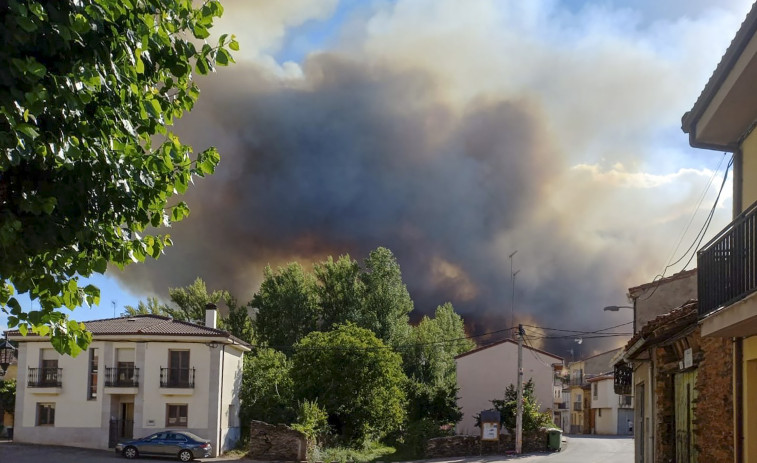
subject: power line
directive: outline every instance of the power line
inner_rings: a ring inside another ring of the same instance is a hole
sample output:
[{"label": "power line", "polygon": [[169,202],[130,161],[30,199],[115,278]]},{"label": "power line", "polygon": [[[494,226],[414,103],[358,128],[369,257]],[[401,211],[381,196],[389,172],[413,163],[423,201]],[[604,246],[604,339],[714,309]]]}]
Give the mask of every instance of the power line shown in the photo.
[{"label": "power line", "polygon": [[652,297],[656,291],[669,268],[677,264],[685,258],[694,246],[696,242],[695,250],[683,268],[685,270],[691,262],[696,254],[696,249],[698,249],[705,236],[710,224],[724,187],[728,177],[728,173],[733,164],[733,157],[732,155],[726,168],[720,188],[712,207],[702,227],[685,253],[675,262],[666,266],[663,270],[661,274],[657,275],[653,280],[656,284],[650,294],[640,300],[646,300]]},{"label": "power line", "polygon": [[[461,337],[434,341],[415,343],[409,343],[396,346],[354,347],[341,347],[337,346],[321,347],[310,347],[294,345],[252,345],[253,348],[270,348],[278,350],[340,350],[347,351],[364,350],[368,351],[390,349],[388,350],[400,351],[409,350],[421,347],[449,344],[493,335],[513,330],[513,327],[509,327],[474,335],[468,335]],[[602,333],[605,331],[627,325],[633,322],[629,322],[593,331],[566,330],[536,326],[537,325],[522,325],[527,327],[549,331],[559,331],[572,333],[569,335],[555,336],[541,335],[531,335],[535,338],[548,339],[562,339],[580,336],[585,339],[589,339],[620,336],[629,336],[633,333]]]}]

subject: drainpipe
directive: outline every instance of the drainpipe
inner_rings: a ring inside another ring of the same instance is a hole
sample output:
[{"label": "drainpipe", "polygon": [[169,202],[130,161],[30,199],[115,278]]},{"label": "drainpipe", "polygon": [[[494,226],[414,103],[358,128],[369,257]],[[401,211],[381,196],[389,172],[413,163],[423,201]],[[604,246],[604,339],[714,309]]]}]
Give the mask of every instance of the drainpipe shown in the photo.
[{"label": "drainpipe", "polygon": [[221,379],[220,390],[219,413],[219,419],[218,423],[219,427],[218,452],[218,456],[222,455],[221,454],[222,448],[222,426],[223,404],[223,391],[224,377],[225,355],[225,343],[222,347],[221,362]]},{"label": "drainpipe", "polygon": [[744,443],[743,418],[743,339],[739,337],[733,339],[734,359],[734,389],[735,391],[734,398],[735,447],[734,451],[735,463],[744,463],[744,453],[743,449]]}]

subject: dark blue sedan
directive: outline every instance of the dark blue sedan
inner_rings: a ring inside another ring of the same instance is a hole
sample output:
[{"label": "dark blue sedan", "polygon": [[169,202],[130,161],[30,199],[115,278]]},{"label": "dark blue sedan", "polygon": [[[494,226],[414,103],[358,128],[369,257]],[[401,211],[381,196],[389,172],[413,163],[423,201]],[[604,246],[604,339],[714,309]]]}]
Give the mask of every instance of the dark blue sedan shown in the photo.
[{"label": "dark blue sedan", "polygon": [[129,460],[141,455],[150,456],[176,456],[181,462],[188,462],[195,458],[206,458],[211,456],[212,448],[208,440],[185,431],[162,431],[146,437],[119,442],[115,448],[116,453],[122,455]]}]

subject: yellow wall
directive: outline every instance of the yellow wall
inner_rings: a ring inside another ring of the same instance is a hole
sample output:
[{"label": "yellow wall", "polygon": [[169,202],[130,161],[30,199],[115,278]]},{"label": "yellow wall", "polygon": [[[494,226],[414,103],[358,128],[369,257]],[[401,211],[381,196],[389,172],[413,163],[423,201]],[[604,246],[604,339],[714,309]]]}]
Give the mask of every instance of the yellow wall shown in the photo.
[{"label": "yellow wall", "polygon": [[[749,338],[744,338],[743,345],[743,410],[744,436],[753,436],[757,435],[757,335]],[[751,462],[757,462],[757,439],[751,438],[747,438],[744,442],[744,461],[748,463]]]},{"label": "yellow wall", "polygon": [[741,145],[743,156],[743,160],[742,211],[747,208],[752,204],[757,201],[757,130],[753,130],[747,137]]}]

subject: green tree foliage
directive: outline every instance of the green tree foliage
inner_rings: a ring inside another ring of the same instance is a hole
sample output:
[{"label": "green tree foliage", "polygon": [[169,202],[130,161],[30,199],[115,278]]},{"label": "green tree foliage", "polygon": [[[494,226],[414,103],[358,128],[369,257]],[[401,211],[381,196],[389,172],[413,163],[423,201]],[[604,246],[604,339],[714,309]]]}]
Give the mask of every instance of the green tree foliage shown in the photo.
[{"label": "green tree foliage", "polygon": [[204,323],[207,303],[212,303],[216,304],[222,300],[226,301],[230,300],[230,294],[225,290],[216,290],[209,294],[205,283],[201,278],[197,278],[193,283],[185,287],[173,288],[169,288],[169,297],[174,306],[167,306],[166,310],[166,314],[177,320],[192,322]]},{"label": "green tree foliage", "polygon": [[361,275],[362,285],[364,291],[361,326],[370,329],[385,343],[396,346],[404,338],[403,334],[408,327],[408,315],[413,309],[413,302],[402,279],[400,267],[393,253],[387,248],[380,247],[370,253],[365,260],[364,270]]},{"label": "green tree foliage", "polygon": [[[0,381],[0,409],[4,410],[12,415],[14,414],[15,410],[16,388],[16,380],[11,379],[9,380]],[[0,418],[2,418],[2,413],[0,413]]]},{"label": "green tree foliage", "polygon": [[[536,400],[534,390],[536,388],[532,378],[523,386],[523,430],[530,431],[537,430],[541,427],[555,427],[549,412],[539,413],[539,404]],[[501,424],[509,429],[514,429],[516,425],[517,397],[517,391],[515,385],[511,384],[506,388],[504,400],[493,400],[491,401],[495,409],[501,413]]]},{"label": "green tree foliage", "polygon": [[315,289],[315,280],[313,276],[305,272],[298,263],[291,263],[284,268],[280,268],[275,272],[267,265],[264,271],[264,279],[259,290],[254,296],[250,304],[253,308],[257,309],[255,324],[256,333],[260,342],[281,349],[292,346],[306,335],[317,328],[320,310]]},{"label": "green tree foliage", "polygon": [[229,311],[228,315],[220,320],[219,328],[227,331],[238,338],[250,344],[254,343],[254,333],[252,320],[249,316],[247,306],[239,305],[237,301],[234,297],[227,295],[225,301]]},{"label": "green tree foliage", "polygon": [[325,261],[315,265],[314,271],[317,281],[316,292],[321,310],[322,330],[327,331],[340,324],[351,322],[364,327],[363,307],[364,287],[361,276],[361,269],[357,261],[352,260],[349,255],[342,255],[335,262],[331,256]]},{"label": "green tree foliage", "polygon": [[331,332],[312,332],[298,343],[293,358],[292,378],[294,382],[296,397],[308,400],[317,400],[329,415],[329,422],[342,438],[354,445],[359,445],[370,439],[377,439],[399,428],[405,419],[405,394],[403,385],[406,380],[401,367],[401,357],[389,348],[369,330],[350,324],[338,326]]},{"label": "green tree foliage", "polygon": [[463,320],[455,311],[450,302],[436,308],[434,319],[424,316],[421,321],[413,330],[409,349],[405,349],[405,366],[408,376],[424,383],[439,386],[454,385],[456,381],[454,357],[472,349],[475,345],[466,335]]},{"label": "green tree foliage", "polygon": [[300,403],[297,412],[297,420],[292,426],[292,428],[301,432],[306,435],[311,444],[318,438],[329,431],[328,420],[328,415],[326,411],[318,405],[317,401],[311,401],[305,400]]},{"label": "green tree foliage", "polygon": [[371,330],[384,342],[395,346],[409,337],[408,313],[413,309],[413,304],[402,278],[400,268],[393,254],[388,249],[379,247],[366,258],[363,267],[347,255],[341,256],[336,260],[331,257],[315,265],[313,274],[306,273],[300,264],[292,263],[274,272],[267,266],[264,272],[264,282],[249,304],[258,310],[255,325],[260,341],[277,348],[284,349],[293,345],[310,332],[316,330],[327,331],[340,324],[351,323]]},{"label": "green tree foliage", "polygon": [[160,302],[157,297],[149,297],[146,302],[142,301],[139,301],[137,307],[135,307],[128,305],[124,306],[124,312],[121,314],[127,316],[146,315],[168,315],[168,306]]},{"label": "green tree foliage", "polygon": [[[0,310],[7,313],[9,326],[50,336],[54,349],[74,356],[92,340],[83,325],[69,320],[59,309],[99,303],[99,289],[91,285],[79,287],[79,278],[105,272],[109,263],[120,267],[152,257],[156,259],[171,242],[168,235],[145,234],[145,228],[167,226],[187,216],[189,208],[175,196],[185,192],[194,178],[212,174],[220,158],[214,147],[192,156],[192,149],[171,132],[172,123],[192,108],[200,92],[192,78],[193,70],[205,75],[215,66],[233,62],[228,50],[239,48],[235,40],[223,34],[217,43],[204,43],[215,18],[224,11],[217,0],[194,3],[188,0],[8,0],[0,10],[0,63],[0,182],[0,279]],[[39,302],[40,310],[24,312],[15,295],[23,292]]]},{"label": "green tree foliage", "polygon": [[270,348],[258,348],[252,353],[245,355],[244,366],[240,396],[241,401],[240,416],[241,421],[244,427],[252,420],[257,420],[272,423],[291,423],[296,417],[294,406],[293,382],[291,376],[292,362],[282,353]]}]

